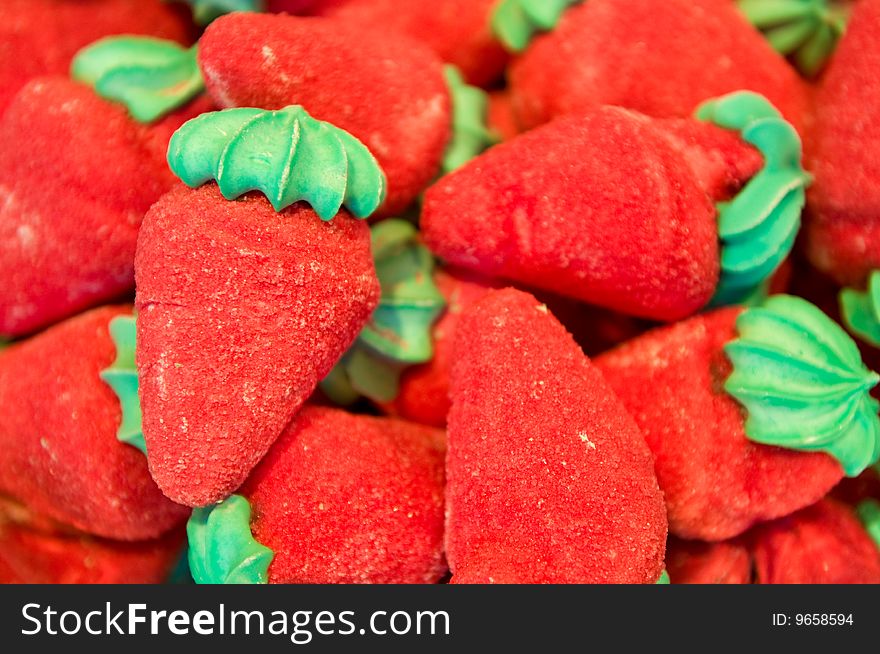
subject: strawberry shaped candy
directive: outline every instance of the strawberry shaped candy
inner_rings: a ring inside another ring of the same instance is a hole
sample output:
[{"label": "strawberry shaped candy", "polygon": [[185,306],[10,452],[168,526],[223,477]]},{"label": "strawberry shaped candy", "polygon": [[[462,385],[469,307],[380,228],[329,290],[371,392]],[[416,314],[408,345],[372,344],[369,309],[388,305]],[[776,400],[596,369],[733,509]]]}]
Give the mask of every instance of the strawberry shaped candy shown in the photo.
[{"label": "strawberry shaped candy", "polygon": [[715,541],[734,537],[756,523],[786,515],[821,499],[845,475],[856,476],[880,457],[880,426],[876,403],[868,393],[879,378],[864,367],[855,344],[836,324],[807,301],[791,296],[772,296],[762,307],[724,309],[646,334],[596,359],[597,365],[641,427],[655,458],[655,468],[666,499],[671,532],[680,537]]},{"label": "strawberry shaped candy", "polygon": [[431,2],[402,2],[395,0],[326,0],[317,2],[312,14],[346,20],[366,31],[391,39],[400,33],[420,42],[432,49],[440,58],[460,69],[470,83],[481,86],[492,83],[500,77],[508,58],[506,51],[496,40],[490,29],[489,18],[499,0],[435,0]]},{"label": "strawberry shaped candy", "polygon": [[[76,79],[95,86],[96,90],[60,77],[37,78],[24,87],[0,119],[0,191],[6,200],[0,204],[0,274],[4,281],[0,295],[0,335],[16,336],[27,334],[87,308],[128,294],[134,287],[133,262],[139,225],[146,211],[175,181],[163,159],[169,137],[184,121],[210,107],[206,99],[189,100],[199,92],[200,81],[185,83],[197,70],[193,53],[174,44],[153,39],[125,37],[101,41],[78,54],[72,70]],[[26,134],[27,148],[21,145]]]},{"label": "strawberry shaped candy", "polygon": [[828,67],[816,95],[814,124],[808,141],[807,162],[815,177],[815,184],[808,197],[808,219],[805,229],[807,254],[814,265],[843,284],[862,285],[871,269],[880,268],[880,159],[876,156],[880,143],[880,113],[876,110],[880,99],[880,78],[876,75],[880,62],[880,0],[863,0],[855,6],[848,29]]},{"label": "strawberry shaped candy", "polygon": [[0,354],[0,406],[15,408],[0,413],[0,492],[21,501],[34,511],[93,535],[124,540],[142,540],[162,535],[184,519],[188,511],[164,497],[150,476],[142,453],[117,439],[117,431],[129,435],[137,416],[132,414],[131,396],[116,395],[110,385],[125,373],[102,372],[111,367],[116,356],[122,363],[134,351],[126,341],[125,326],[110,322],[131,312],[127,307],[106,307],[72,318],[29,340],[9,347]]},{"label": "strawberry shaped candy", "polygon": [[714,298],[717,303],[736,301],[750,294],[768,278],[789,253],[799,226],[807,177],[800,166],[800,141],[795,132],[763,98],[750,93],[737,93],[705,104],[697,115],[715,124],[689,119],[656,120],[616,107],[601,107],[584,115],[563,118],[489,150],[431,187],[425,195],[422,222],[426,244],[449,264],[465,267],[491,277],[501,277],[629,314],[659,320],[676,320],[694,313]]},{"label": "strawberry shaped candy", "polygon": [[191,26],[183,13],[169,6],[162,0],[94,0],[87,2],[76,0],[4,0],[0,38],[0,116],[20,88],[32,78],[45,75],[65,75],[73,57],[81,48],[102,37],[115,34],[143,34],[185,43],[189,41]]},{"label": "strawberry shaped candy", "polygon": [[46,583],[59,584],[111,584],[126,583],[155,584],[164,582],[179,556],[183,542],[183,529],[175,529],[159,539],[131,542],[124,542],[94,537],[59,525],[45,524],[43,518],[36,518],[24,507],[7,502],[0,509],[0,584]]},{"label": "strawberry shaped candy", "polygon": [[674,538],[670,538],[667,544],[667,555],[666,562],[672,584],[749,584],[752,580],[752,560],[748,548],[738,540],[709,543],[697,541],[686,541]]},{"label": "strawberry shaped candy", "polygon": [[[687,116],[706,99],[742,89],[765,95],[787,119],[799,128],[807,106],[807,88],[795,72],[748,23],[730,0],[589,0],[585,2],[533,0],[505,0],[499,5],[494,24],[497,33],[515,49],[525,49],[509,68],[508,77],[519,121],[525,129],[540,125],[557,116],[579,112],[594,105],[618,105],[659,117]],[[553,30],[528,41],[538,28]]]},{"label": "strawberry shaped candy", "polygon": [[[757,584],[827,584],[880,583],[880,543],[865,528],[854,511],[846,506],[831,500],[826,500],[788,517],[757,528],[750,536]],[[868,529],[880,523],[877,515],[865,511]]]},{"label": "strawberry shaped candy", "polygon": [[172,137],[168,157],[172,170],[191,188],[179,187],[160,199],[146,215],[139,239],[136,260],[138,328],[137,355],[145,437],[151,472],[165,494],[183,504],[202,507],[222,500],[238,488],[297,411],[358,335],[380,298],[367,225],[354,219],[368,216],[382,203],[386,178],[365,146],[346,132],[310,117],[300,106],[273,112],[244,108],[206,114],[187,123]]},{"label": "strawberry shaped candy", "polygon": [[382,208],[382,215],[396,214],[408,206],[442,168],[450,170],[489,144],[489,135],[481,124],[487,101],[477,90],[462,84],[454,71],[445,76],[443,63],[426,47],[404,36],[391,39],[345,20],[241,13],[221,17],[209,26],[199,44],[199,60],[210,95],[223,107],[250,106],[274,109],[298,103],[319,120],[326,120],[351,133],[369,147],[388,176],[388,197]]},{"label": "strawberry shaped candy", "polygon": [[197,583],[430,583],[438,581],[445,570],[442,551],[443,525],[443,432],[397,420],[354,415],[328,408],[306,408],[299,414],[237,494],[217,506],[196,510],[188,526],[191,571]]},{"label": "strawberry shaped candy", "polygon": [[451,386],[452,407],[448,425],[446,550],[454,583],[654,583],[661,575],[666,534],[665,511],[648,450],[638,428],[604,380],[558,321],[531,295],[511,289],[492,291],[462,314],[456,331]]}]

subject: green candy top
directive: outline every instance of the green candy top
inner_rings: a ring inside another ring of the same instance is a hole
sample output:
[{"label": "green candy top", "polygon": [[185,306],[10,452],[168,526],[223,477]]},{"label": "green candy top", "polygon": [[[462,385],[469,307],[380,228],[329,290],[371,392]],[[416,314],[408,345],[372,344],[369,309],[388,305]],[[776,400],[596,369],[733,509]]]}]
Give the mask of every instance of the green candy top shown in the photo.
[{"label": "green candy top", "polygon": [[453,116],[453,136],[445,151],[442,168],[443,173],[448,173],[460,167],[498,141],[497,137],[486,126],[489,99],[486,92],[479,88],[466,84],[461,74],[455,66],[446,65],[444,71],[452,102]]},{"label": "green candy top", "polygon": [[857,510],[859,516],[866,530],[880,549],[880,503],[875,500],[868,499],[863,501],[858,505]]},{"label": "green candy top", "polygon": [[818,74],[834,51],[839,40],[845,31],[848,19],[848,9],[835,4],[837,0],[738,0],[739,8],[756,28],[762,31],[773,48],[781,54],[790,58],[803,75],[812,77]]},{"label": "green candy top", "polygon": [[136,335],[136,319],[132,316],[118,316],[110,322],[109,329],[117,351],[116,358],[112,365],[100,373],[101,379],[105,381],[118,396],[122,413],[122,420],[117,433],[118,440],[133,446],[146,454],[146,447],[142,429],[142,416],[138,393],[139,386],[137,369],[135,363]]},{"label": "green candy top", "polygon": [[566,9],[584,0],[501,0],[492,14],[491,27],[493,32],[508,50],[518,52],[524,51],[536,33],[554,29]]},{"label": "green candy top", "polygon": [[856,335],[862,340],[876,347],[880,347],[880,271],[874,271],[870,274],[867,291],[863,292],[848,288],[841,291],[839,298],[843,319],[850,331]]},{"label": "green candy top", "polygon": [[237,11],[252,12],[262,12],[265,8],[265,0],[177,0],[182,1],[191,6],[193,17],[197,24],[204,26],[208,24],[218,17],[228,13]]},{"label": "green candy top", "polygon": [[195,508],[187,524],[187,531],[189,551],[189,565],[193,579],[198,584],[264,584],[268,582],[268,568],[274,557],[274,552],[254,539],[250,529],[251,509],[249,502],[241,495],[233,495],[222,502],[211,507]]},{"label": "green candy top", "polygon": [[357,218],[366,218],[382,205],[387,193],[386,178],[378,163],[366,146],[349,133],[328,123],[315,120],[300,106],[289,106],[277,111],[248,108],[237,108],[203,114],[185,123],[171,138],[168,151],[168,162],[173,173],[189,186],[194,188],[214,179],[224,197],[231,200],[253,190],[262,191],[277,211],[304,199],[324,221],[332,219],[343,205]]},{"label": "green candy top", "polygon": [[667,585],[671,583],[668,571],[664,569],[655,584],[660,585]]},{"label": "green candy top", "polygon": [[204,90],[204,84],[196,59],[196,46],[186,49],[174,42],[150,37],[130,36],[115,36],[102,39],[79,51],[71,65],[72,78],[89,85],[103,98],[124,104],[133,118],[142,123],[151,122],[184,105]]},{"label": "green candy top", "polygon": [[352,347],[321,385],[323,391],[339,404],[350,404],[361,395],[378,402],[392,401],[397,395],[400,375],[406,367],[429,361],[433,358],[432,327],[445,308],[445,300],[433,281],[434,257],[419,240],[416,228],[409,222],[393,219],[377,223],[371,229],[373,257],[382,292],[379,304]]},{"label": "green candy top", "polygon": [[846,332],[811,303],[795,296],[778,295],[770,297],[761,307],[745,309],[737,319],[738,337],[726,345],[725,350],[733,365],[733,371],[725,383],[725,390],[744,406],[748,415],[745,425],[746,436],[752,441],[796,450],[826,452],[838,460],[848,476],[855,477],[880,458],[880,419],[877,414],[879,405],[869,394],[880,378],[863,365],[858,349]]},{"label": "green candy top", "polygon": [[801,165],[802,149],[800,137],[794,129],[765,98],[755,93],[740,91],[705,103],[697,110],[696,117],[726,129],[739,131],[742,139],[756,147],[764,157],[764,166],[731,201],[718,204],[718,229],[721,242],[721,277],[712,304],[716,306],[741,302],[774,273],[791,251],[801,224],[801,213],[806,201],[806,190],[811,178]]}]

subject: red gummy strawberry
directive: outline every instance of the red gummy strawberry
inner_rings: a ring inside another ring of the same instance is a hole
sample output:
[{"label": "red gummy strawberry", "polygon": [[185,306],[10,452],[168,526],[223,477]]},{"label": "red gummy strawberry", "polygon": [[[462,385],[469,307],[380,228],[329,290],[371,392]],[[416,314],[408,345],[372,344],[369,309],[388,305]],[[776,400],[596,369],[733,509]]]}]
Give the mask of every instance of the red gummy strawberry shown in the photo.
[{"label": "red gummy strawberry", "polygon": [[441,431],[392,419],[354,415],[335,409],[313,407],[302,410],[237,494],[215,507],[196,510],[188,526],[191,570],[197,583],[240,583],[244,581],[278,583],[430,583],[438,581],[445,571],[442,549],[443,531],[443,475],[444,437]]},{"label": "red gummy strawberry", "polygon": [[451,383],[452,406],[448,427],[446,552],[455,583],[654,583],[661,575],[666,534],[665,511],[648,450],[638,428],[599,373],[548,310],[529,294],[508,289],[491,292],[462,315],[456,332]]},{"label": "red gummy strawberry", "polygon": [[317,3],[311,14],[346,20],[366,31],[392,40],[397,34],[403,34],[428,46],[443,60],[457,66],[472,84],[483,86],[496,81],[500,76],[509,57],[490,31],[490,16],[498,0],[436,0],[432,2],[400,2],[396,0],[325,0]]},{"label": "red gummy strawberry", "polygon": [[773,296],[760,307],[723,309],[647,333],[597,358],[596,364],[640,426],[653,453],[657,475],[667,503],[670,531],[681,538],[717,541],[734,537],[758,522],[785,516],[822,498],[845,474],[856,476],[880,456],[880,429],[876,403],[868,393],[878,379],[863,366],[856,346],[843,330],[807,301],[790,296]]},{"label": "red gummy strawberry", "polygon": [[182,529],[175,529],[159,539],[131,542],[124,542],[98,538],[55,525],[48,528],[40,524],[43,520],[32,515],[26,508],[6,503],[0,510],[0,584],[115,584],[124,583],[157,584],[165,581],[180,555],[184,535]]},{"label": "red gummy strawberry", "polygon": [[880,142],[880,117],[876,108],[880,99],[880,80],[876,74],[880,61],[880,42],[877,37],[880,26],[880,0],[863,0],[854,7],[849,26],[823,77],[815,98],[815,113],[807,150],[808,165],[816,180],[809,196],[805,246],[810,259],[816,267],[835,278],[840,284],[862,284],[872,269],[880,268],[880,164],[876,155]]},{"label": "red gummy strawberry", "polygon": [[81,48],[102,37],[117,34],[144,34],[185,43],[190,42],[192,26],[183,11],[161,0],[92,0],[85,2],[78,0],[3,0],[3,20],[0,26],[0,114],[2,114],[20,88],[33,77],[52,74],[66,74],[72,58]]},{"label": "red gummy strawberry", "polygon": [[760,527],[750,534],[757,584],[833,584],[880,583],[880,545],[874,542],[850,507],[831,500],[824,501],[785,518]]},{"label": "red gummy strawberry", "polygon": [[666,564],[672,584],[752,584],[752,559],[748,548],[738,540],[709,543],[697,541],[686,541],[670,537],[667,546]]},{"label": "red gummy strawberry", "polygon": [[[744,89],[764,95],[798,128],[808,107],[807,86],[728,0],[666,0],[661,3],[650,0],[589,0],[566,10],[552,32],[537,36],[511,65],[508,76],[519,120],[526,129],[542,124],[557,116],[579,112],[591,106],[607,104],[627,107],[656,117],[687,116],[705,99]],[[503,23],[496,28],[503,36],[505,28]]]},{"label": "red gummy strawberry", "polygon": [[716,302],[738,301],[762,284],[785,259],[797,233],[806,177],[799,164],[800,146],[797,135],[760,96],[741,92],[706,104],[699,115],[717,124],[688,119],[657,120],[617,107],[600,107],[580,116],[562,118],[493,148],[437,182],[426,192],[421,220],[426,244],[445,261],[494,277],[501,277],[632,315],[659,320],[676,320],[694,313],[715,297]]},{"label": "red gummy strawberry", "polygon": [[90,307],[120,297],[133,289],[133,261],[139,225],[145,212],[174,182],[163,159],[170,134],[184,121],[208,108],[207,100],[198,100],[168,117],[146,126],[133,120],[122,105],[99,98],[89,87],[56,76],[35,79],[24,87],[0,119],[0,190],[5,199],[0,205],[0,278],[0,335],[13,336],[27,334]]},{"label": "red gummy strawberry", "polygon": [[209,92],[219,105],[276,109],[292,104],[302,105],[314,118],[330,122],[357,137],[373,152],[388,178],[389,194],[382,213],[393,214],[406,208],[438,172],[451,132],[451,102],[441,61],[424,45],[405,37],[393,38],[366,30],[360,24],[335,19],[237,13],[221,17],[209,26],[199,44],[199,60]]},{"label": "red gummy strawberry", "polygon": [[111,319],[131,313],[129,307],[106,307],[72,318],[27,341],[11,346],[0,354],[0,406],[7,407],[0,415],[0,492],[13,497],[35,511],[90,534],[122,540],[142,540],[162,535],[184,519],[188,511],[165,498],[152,480],[142,453],[116,438],[123,418],[119,399],[100,374],[112,364],[117,353],[109,329]]}]

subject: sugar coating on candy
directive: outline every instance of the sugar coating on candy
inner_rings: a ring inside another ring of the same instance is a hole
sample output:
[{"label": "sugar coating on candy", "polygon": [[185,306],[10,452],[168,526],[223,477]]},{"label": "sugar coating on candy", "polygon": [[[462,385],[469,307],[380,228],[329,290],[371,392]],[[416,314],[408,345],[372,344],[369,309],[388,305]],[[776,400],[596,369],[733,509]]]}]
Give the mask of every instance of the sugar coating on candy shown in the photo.
[{"label": "sugar coating on candy", "polygon": [[252,193],[235,202],[225,200],[212,183],[195,190],[180,187],[161,198],[145,216],[136,258],[138,325],[137,359],[146,443],[153,477],[168,496],[191,506],[204,506],[224,499],[240,485],[320,381],[352,343],[378,301],[379,287],[373,267],[368,226],[343,212],[328,223],[301,203],[277,213],[264,197]]},{"label": "sugar coating on candy", "polygon": [[388,197],[381,212],[386,215],[404,210],[438,172],[443,153],[451,134],[451,107],[441,62],[429,49],[405,37],[390,39],[363,29],[357,23],[333,19],[254,14],[230,14],[212,22],[199,43],[199,60],[209,93],[222,106],[279,109],[292,104],[302,105],[314,118],[331,123],[361,140],[377,159],[388,178]]},{"label": "sugar coating on candy", "polygon": [[117,396],[99,375],[115,359],[115,347],[109,333],[109,323],[115,316],[130,314],[130,307],[106,307],[83,314],[4,351],[0,360],[0,406],[15,408],[0,412],[0,491],[28,505],[32,510],[91,534],[122,540],[138,540],[160,536],[184,519],[188,511],[167,499],[153,482],[141,451],[116,440],[122,414]]},{"label": "sugar coating on candy", "polygon": [[98,98],[91,89],[58,76],[35,79],[22,90],[0,120],[0,247],[5,255],[0,260],[0,334],[20,336],[96,304],[113,299],[133,288],[133,261],[138,229],[144,213],[175,180],[164,163],[164,150],[171,132],[189,113],[200,109],[200,102],[148,129],[133,122],[122,107]]},{"label": "sugar coating on candy", "polygon": [[666,564],[673,584],[748,584],[752,582],[752,562],[751,555],[745,543],[735,540],[712,543],[697,541],[687,541],[674,538],[670,538],[667,544]]},{"label": "sugar coating on candy", "polygon": [[767,584],[839,584],[880,583],[880,550],[863,527],[852,509],[841,503],[826,499],[804,510],[761,527],[751,535],[757,582]]},{"label": "sugar coating on candy", "polygon": [[744,430],[745,412],[723,389],[732,367],[722,348],[736,337],[735,320],[742,309],[728,308],[699,316],[669,327],[657,329],[596,358],[596,364],[639,425],[655,458],[655,470],[666,500],[670,532],[682,538],[716,541],[734,537],[758,522],[783,516],[820,500],[844,475],[839,462],[824,453],[807,453],[759,444],[748,440]]},{"label": "sugar coating on candy", "polygon": [[807,105],[807,89],[794,70],[741,15],[730,0],[665,0],[661,3],[629,0],[590,0],[566,11],[554,32],[536,38],[523,55],[514,61],[508,72],[517,114],[524,127],[533,127],[560,115],[582,111],[591,105],[606,104],[628,107],[653,116],[688,116],[704,100],[746,88],[766,96],[795,126],[800,126]]},{"label": "sugar coating on candy", "polygon": [[30,79],[39,75],[56,74],[66,75],[71,60],[78,50],[102,37],[115,34],[144,34],[186,43],[191,39],[191,27],[184,14],[162,0],[95,0],[87,3],[77,0],[3,0],[3,20],[0,26],[0,116],[19,89]]},{"label": "sugar coating on candy", "polygon": [[666,533],[665,511],[649,451],[634,422],[597,371],[546,307],[527,293],[508,289],[491,292],[462,315],[456,331],[451,384],[452,407],[448,425],[446,549],[454,583],[654,583],[662,572]]},{"label": "sugar coating on candy", "polygon": [[716,212],[712,200],[698,184],[685,158],[664,133],[646,117],[618,108],[604,106],[579,117],[565,117],[493,148],[427,189],[423,205],[422,224],[426,244],[445,261],[491,276],[502,277],[637,316],[671,321],[691,314],[707,303],[714,292],[719,270]]},{"label": "sugar coating on candy", "polygon": [[397,420],[354,415],[335,409],[311,407],[300,412],[242,488],[242,493],[252,502],[252,530],[256,540],[276,552],[269,570],[270,583],[432,583],[438,581],[445,570],[442,551],[443,529],[443,477],[444,437],[441,431]]},{"label": "sugar coating on candy", "polygon": [[318,3],[315,14],[344,20],[391,40],[398,34],[417,40],[432,49],[441,59],[454,65],[462,71],[469,83],[484,86],[496,81],[501,75],[509,56],[494,38],[489,28],[489,18],[498,0],[435,0],[431,2],[401,2],[397,0],[333,0]]},{"label": "sugar coating on candy", "polygon": [[880,268],[880,222],[877,218],[880,207],[880,159],[876,155],[880,142],[880,114],[876,110],[880,97],[880,78],[877,74],[880,58],[877,36],[880,31],[880,1],[864,0],[854,7],[848,29],[826,71],[816,95],[814,119],[806,152],[808,167],[815,177],[815,182],[809,193],[806,229],[806,250],[812,263],[821,270],[831,275],[840,283],[854,285],[863,283],[871,269]]}]

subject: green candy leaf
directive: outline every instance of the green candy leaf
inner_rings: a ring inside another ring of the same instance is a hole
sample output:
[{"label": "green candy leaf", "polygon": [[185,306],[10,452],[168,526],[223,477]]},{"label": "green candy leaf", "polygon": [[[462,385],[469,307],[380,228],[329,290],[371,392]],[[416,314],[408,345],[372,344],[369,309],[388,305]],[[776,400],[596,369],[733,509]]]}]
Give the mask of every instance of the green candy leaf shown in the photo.
[{"label": "green candy leaf", "polygon": [[393,219],[380,222],[372,227],[372,251],[382,292],[379,305],[351,348],[321,386],[327,395],[343,404],[351,404],[360,394],[378,402],[389,402],[397,396],[400,374],[409,366],[430,361],[433,357],[432,327],[445,308],[445,300],[432,279],[435,263],[432,255],[418,239],[418,231],[412,224],[402,220]]},{"label": "green candy leaf", "polygon": [[566,9],[584,0],[501,0],[492,15],[491,22],[492,31],[507,49],[514,52],[521,52],[527,47],[536,33],[553,30]]},{"label": "green candy leaf", "polygon": [[822,451],[836,457],[848,476],[855,477],[880,459],[880,419],[877,414],[880,404],[868,394],[880,378],[864,366],[857,347],[846,332],[811,303],[795,296],[777,295],[771,297],[760,306],[747,309],[741,313],[737,321],[738,337],[726,345],[725,350],[733,365],[733,371],[725,383],[725,390],[746,408],[748,415],[745,425],[746,436],[755,442],[803,451]]},{"label": "green candy leaf", "polygon": [[845,31],[849,12],[847,5],[833,0],[738,0],[739,8],[750,22],[763,33],[773,48],[782,55],[788,57],[805,77],[814,77],[820,72],[835,49],[839,40]]},{"label": "green candy leaf", "polygon": [[251,12],[261,12],[265,10],[265,0],[165,0],[168,1],[182,1],[191,6],[193,17],[197,24],[204,26],[208,24],[220,16],[236,11]]},{"label": "green candy leaf", "polygon": [[204,83],[196,59],[196,46],[186,49],[173,42],[150,37],[130,36],[116,36],[102,39],[79,51],[72,63],[71,74],[74,79],[92,86],[98,95],[106,99],[124,104],[134,119],[144,123],[151,122],[184,105],[204,90]]},{"label": "green candy leaf", "polygon": [[669,575],[666,569],[664,569],[661,574],[660,578],[654,583],[657,585],[668,585],[671,583]]},{"label": "green candy leaf", "polygon": [[873,271],[869,277],[868,288],[863,292],[848,288],[841,291],[839,298],[842,316],[850,332],[854,334],[864,341],[876,347],[880,347],[880,271]]},{"label": "green candy leaf", "polygon": [[135,362],[136,338],[136,317],[115,317],[110,323],[109,330],[117,350],[116,358],[111,366],[100,373],[101,379],[110,386],[119,399],[122,412],[122,420],[117,433],[118,440],[137,448],[146,455],[146,446],[142,430],[142,416],[138,393],[139,386],[137,369]]},{"label": "green candy leaf", "polygon": [[299,201],[307,201],[323,220],[331,220],[344,205],[356,218],[366,218],[379,208],[386,196],[387,188],[386,178],[378,163],[365,145],[348,133],[328,123],[315,120],[300,106],[289,106],[278,111],[242,108],[206,113],[185,123],[173,136],[169,144],[168,159],[172,172],[191,188],[212,180],[216,180],[223,197],[232,200],[254,189],[263,192],[277,212]]},{"label": "green candy leaf", "polygon": [[880,502],[871,499],[867,499],[860,503],[857,508],[857,512],[866,530],[874,541],[878,548],[880,548]]},{"label": "green candy leaf", "polygon": [[251,509],[249,502],[241,495],[233,495],[215,506],[194,509],[187,525],[190,571],[196,584],[264,584],[268,582],[268,568],[274,557],[274,552],[254,539],[250,529]]},{"label": "green candy leaf", "polygon": [[740,303],[752,295],[772,276],[792,250],[801,225],[801,214],[806,201],[806,188],[812,179],[802,166],[802,147],[800,138],[794,129],[764,97],[752,92],[736,92],[708,102],[697,109],[696,117],[727,129],[739,131],[742,139],[756,147],[764,156],[764,166],[731,201],[718,204],[718,225],[721,244],[721,275],[712,306]]},{"label": "green candy leaf", "polygon": [[492,145],[498,142],[498,138],[486,126],[489,101],[487,93],[479,88],[466,84],[461,74],[455,66],[447,65],[444,70],[447,83],[452,100],[453,116],[453,135],[445,151],[442,169],[445,174],[457,169]]}]

